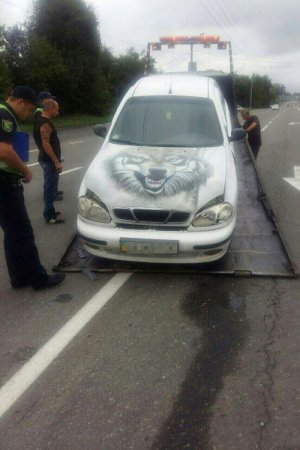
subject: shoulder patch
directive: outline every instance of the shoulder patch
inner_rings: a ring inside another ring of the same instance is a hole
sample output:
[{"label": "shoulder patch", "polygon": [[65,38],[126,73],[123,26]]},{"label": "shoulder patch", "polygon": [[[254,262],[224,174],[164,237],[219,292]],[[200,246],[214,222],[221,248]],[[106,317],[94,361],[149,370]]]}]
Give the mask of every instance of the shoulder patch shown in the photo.
[{"label": "shoulder patch", "polygon": [[9,120],[6,120],[2,119],[2,128],[5,132],[10,133],[12,131],[13,127],[13,122]]}]

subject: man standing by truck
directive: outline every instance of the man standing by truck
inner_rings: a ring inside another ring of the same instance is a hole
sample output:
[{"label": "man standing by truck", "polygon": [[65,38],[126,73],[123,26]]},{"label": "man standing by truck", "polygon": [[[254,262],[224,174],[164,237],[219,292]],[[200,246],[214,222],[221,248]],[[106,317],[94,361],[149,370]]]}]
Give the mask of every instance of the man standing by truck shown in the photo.
[{"label": "man standing by truck", "polygon": [[35,111],[33,117],[35,122],[41,117],[43,109],[43,107],[42,107],[45,101],[45,100],[49,99],[56,100],[56,97],[51,94],[51,93],[47,91],[43,91],[39,93],[39,98],[41,106],[38,107]]},{"label": "man standing by truck", "polygon": [[57,224],[64,223],[64,220],[57,217],[59,213],[55,212],[54,202],[58,184],[59,174],[62,170],[60,142],[54,125],[51,120],[58,116],[59,112],[59,105],[54,99],[46,99],[43,104],[43,109],[42,114],[38,121],[35,122],[33,134],[35,142],[39,150],[39,157],[38,159],[44,173],[44,209],[43,214],[47,224]]},{"label": "man standing by truck", "polygon": [[250,115],[250,114],[249,110],[242,110],[241,113],[242,118],[245,120],[244,125],[243,123],[242,128],[244,128],[247,133],[248,137],[248,142],[250,146],[255,159],[257,159],[258,154],[261,144],[261,134],[260,123],[258,117],[254,115]]},{"label": "man standing by truck", "polygon": [[[33,116],[34,120],[33,131],[34,133],[34,131],[38,125],[38,123],[41,118],[43,110],[43,106],[46,101],[50,99],[52,100],[56,100],[56,97],[51,94],[50,92],[46,91],[41,91],[39,95],[39,98],[41,106],[38,107],[35,111]],[[54,201],[63,200],[63,191],[59,190],[58,189],[58,184],[57,187]]]}]

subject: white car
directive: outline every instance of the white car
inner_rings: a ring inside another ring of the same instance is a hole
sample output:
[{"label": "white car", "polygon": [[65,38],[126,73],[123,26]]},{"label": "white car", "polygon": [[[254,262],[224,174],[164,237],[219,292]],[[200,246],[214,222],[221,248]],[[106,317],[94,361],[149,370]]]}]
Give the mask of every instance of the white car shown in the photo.
[{"label": "white car", "polygon": [[87,251],[100,257],[119,260],[161,263],[198,263],[214,261],[223,257],[227,251],[235,228],[237,212],[237,178],[232,141],[245,137],[244,129],[232,129],[228,106],[216,82],[211,78],[188,74],[164,74],[141,78],[125,95],[114,117],[109,131],[99,124],[94,131],[105,139],[101,148],[85,174],[79,191],[77,228]]},{"label": "white car", "polygon": [[279,110],[279,104],[274,104],[270,105],[271,109],[272,110]]}]

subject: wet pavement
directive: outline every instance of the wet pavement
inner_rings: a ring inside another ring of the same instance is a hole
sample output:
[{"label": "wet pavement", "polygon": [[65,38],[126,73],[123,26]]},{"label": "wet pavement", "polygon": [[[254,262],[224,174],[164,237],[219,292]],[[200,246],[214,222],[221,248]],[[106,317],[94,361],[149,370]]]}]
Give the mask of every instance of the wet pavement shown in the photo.
[{"label": "wet pavement", "polygon": [[152,446],[152,450],[209,448],[210,440],[210,424],[213,414],[213,406],[223,386],[223,379],[236,368],[237,360],[237,354],[245,342],[248,332],[248,323],[245,312],[245,297],[233,291],[231,287],[232,281],[222,282],[222,288],[216,292],[216,280],[210,279],[203,283],[199,283],[199,287],[188,294],[181,304],[182,313],[188,316],[202,332],[199,342],[198,350],[182,384],[171,413],[161,429]]}]

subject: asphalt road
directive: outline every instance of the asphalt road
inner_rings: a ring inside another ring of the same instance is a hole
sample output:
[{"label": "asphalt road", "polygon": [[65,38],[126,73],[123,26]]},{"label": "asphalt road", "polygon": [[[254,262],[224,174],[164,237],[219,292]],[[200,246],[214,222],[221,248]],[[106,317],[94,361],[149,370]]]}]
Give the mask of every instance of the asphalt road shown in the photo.
[{"label": "asphalt road", "polygon": [[257,162],[259,171],[266,191],[270,200],[278,222],[278,226],[283,235],[292,258],[299,267],[300,261],[300,231],[299,198],[300,180],[295,188],[286,178],[292,181],[300,177],[296,167],[300,167],[300,154],[299,150],[300,134],[300,104],[290,103],[288,107],[286,103],[279,111],[263,111],[259,114],[262,124],[262,138],[263,144]]},{"label": "asphalt road", "polygon": [[[51,290],[38,292],[28,289],[14,291],[10,288],[1,245],[0,288],[0,416],[0,450],[67,449],[107,450],[234,449],[300,450],[300,369],[298,361],[300,342],[299,279],[241,278],[162,274],[98,274],[94,280],[83,274],[69,274],[64,284]],[[295,263],[300,261],[299,224],[299,190],[283,179],[294,176],[294,166],[300,165],[297,147],[300,139],[300,111],[297,105],[282,105],[279,111],[257,110],[262,125],[263,144],[256,164],[275,212],[280,229]],[[38,165],[31,165],[34,177],[30,185],[26,186],[26,200],[42,262],[50,270],[59,260],[75,231],[76,195],[85,170],[102,141],[87,129],[60,132],[65,162],[59,185],[65,191],[65,200],[57,205],[67,223],[57,226],[46,225],[42,218],[42,174]],[[32,150],[30,164],[36,164],[37,152]]]}]

